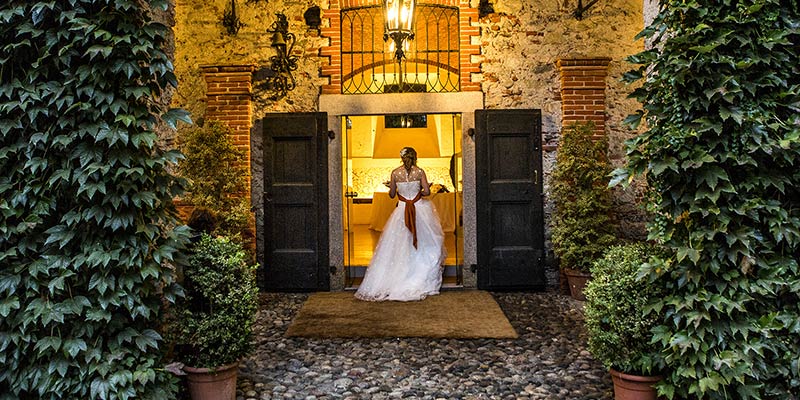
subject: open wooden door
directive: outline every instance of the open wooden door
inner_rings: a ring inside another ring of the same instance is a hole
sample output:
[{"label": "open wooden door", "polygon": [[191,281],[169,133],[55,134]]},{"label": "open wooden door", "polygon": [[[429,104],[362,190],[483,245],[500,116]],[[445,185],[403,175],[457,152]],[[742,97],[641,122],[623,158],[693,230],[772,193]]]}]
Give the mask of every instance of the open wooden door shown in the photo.
[{"label": "open wooden door", "polygon": [[263,289],[275,291],[329,291],[328,175],[327,113],[292,113],[287,114],[269,114],[263,118],[264,196],[264,263],[262,273]]},{"label": "open wooden door", "polygon": [[543,289],[546,284],[544,258],[544,229],[542,187],[541,126],[541,110],[476,110],[475,115],[477,236],[478,288],[490,290],[520,290]]}]

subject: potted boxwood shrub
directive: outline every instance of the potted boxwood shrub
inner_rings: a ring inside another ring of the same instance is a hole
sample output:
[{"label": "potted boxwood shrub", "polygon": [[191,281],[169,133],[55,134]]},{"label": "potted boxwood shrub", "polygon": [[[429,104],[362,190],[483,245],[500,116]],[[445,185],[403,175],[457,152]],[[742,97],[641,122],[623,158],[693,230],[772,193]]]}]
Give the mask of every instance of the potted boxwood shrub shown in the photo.
[{"label": "potted boxwood shrub", "polygon": [[183,272],[184,300],[177,305],[174,337],[176,358],[184,364],[190,394],[193,399],[235,399],[236,381],[239,360],[252,350],[252,328],[257,310],[257,299],[258,291],[255,281],[255,266],[248,265],[246,253],[240,244],[225,237],[213,237],[204,233],[194,245]]},{"label": "potted boxwood shrub", "polygon": [[215,216],[217,221],[213,234],[227,236],[246,245],[252,240],[250,228],[251,216],[248,197],[243,195],[248,192],[248,164],[245,152],[236,147],[231,138],[230,128],[222,122],[214,120],[208,120],[201,124],[183,128],[179,131],[178,144],[185,157],[179,165],[179,172],[182,177],[187,179],[189,184],[182,200],[193,207],[209,209]]},{"label": "potted boxwood shrub", "polygon": [[590,277],[590,267],[593,261],[601,257],[604,250],[615,243],[615,228],[611,214],[612,207],[611,194],[608,184],[611,167],[607,157],[608,138],[593,138],[594,124],[574,124],[564,131],[558,147],[555,166],[551,179],[549,193],[555,207],[551,220],[553,249],[561,268],[568,280],[572,297],[584,301],[583,288]]},{"label": "potted boxwood shrub", "polygon": [[657,396],[654,386],[661,378],[659,373],[663,367],[663,361],[659,355],[660,345],[652,342],[651,329],[659,323],[658,316],[647,308],[654,300],[664,295],[662,287],[647,284],[646,277],[638,278],[639,268],[651,257],[659,252],[657,247],[641,243],[613,246],[591,268],[593,278],[586,287],[585,321],[589,337],[588,350],[611,371],[616,400],[656,400]]}]

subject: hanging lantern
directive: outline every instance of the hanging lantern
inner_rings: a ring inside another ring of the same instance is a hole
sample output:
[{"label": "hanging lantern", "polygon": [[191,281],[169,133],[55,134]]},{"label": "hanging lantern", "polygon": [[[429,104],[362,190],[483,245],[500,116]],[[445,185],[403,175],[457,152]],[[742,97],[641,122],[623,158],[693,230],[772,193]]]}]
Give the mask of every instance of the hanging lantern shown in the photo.
[{"label": "hanging lantern", "polygon": [[405,57],[405,53],[404,49],[408,49],[407,41],[414,39],[414,31],[413,33],[415,15],[414,11],[415,5],[415,0],[384,0],[385,26],[384,40],[393,40],[389,47],[394,51],[396,60],[399,62]]}]

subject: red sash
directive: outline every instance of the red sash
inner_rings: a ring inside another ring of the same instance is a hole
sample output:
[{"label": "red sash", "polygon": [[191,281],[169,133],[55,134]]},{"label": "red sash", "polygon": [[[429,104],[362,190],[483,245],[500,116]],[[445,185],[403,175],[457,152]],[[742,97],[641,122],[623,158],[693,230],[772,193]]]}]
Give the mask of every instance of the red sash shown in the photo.
[{"label": "red sash", "polygon": [[405,210],[405,224],[412,234],[413,238],[413,246],[417,248],[416,218],[416,211],[414,203],[416,203],[422,196],[421,190],[413,199],[409,200],[398,194],[399,200],[406,203]]}]

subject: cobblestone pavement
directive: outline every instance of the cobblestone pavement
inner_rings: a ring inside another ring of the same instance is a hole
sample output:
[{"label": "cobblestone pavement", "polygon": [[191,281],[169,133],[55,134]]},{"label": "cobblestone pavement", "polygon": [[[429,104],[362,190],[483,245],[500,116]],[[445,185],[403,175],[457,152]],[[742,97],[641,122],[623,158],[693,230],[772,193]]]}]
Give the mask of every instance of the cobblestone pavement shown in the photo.
[{"label": "cobblestone pavement", "polygon": [[582,303],[554,292],[538,293],[492,293],[521,337],[513,340],[478,339],[466,340],[411,338],[367,339],[325,339],[287,338],[283,335],[308,294],[262,294],[256,332],[257,350],[241,364],[237,394],[238,400],[295,399],[518,399],[609,400],[613,398],[610,375],[586,350],[586,334],[583,322]]}]

